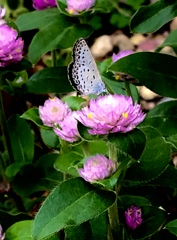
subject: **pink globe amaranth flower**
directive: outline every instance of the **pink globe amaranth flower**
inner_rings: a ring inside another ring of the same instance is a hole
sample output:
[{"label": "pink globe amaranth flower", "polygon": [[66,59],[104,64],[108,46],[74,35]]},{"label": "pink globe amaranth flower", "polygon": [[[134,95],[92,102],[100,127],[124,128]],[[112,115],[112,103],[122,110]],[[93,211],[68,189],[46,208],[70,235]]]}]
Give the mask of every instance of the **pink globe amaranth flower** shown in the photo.
[{"label": "pink globe amaranth flower", "polygon": [[68,106],[68,105],[62,102],[59,98],[55,97],[56,98],[51,98],[45,101],[44,106],[39,106],[39,115],[44,125],[51,127],[52,127],[58,124],[62,121],[63,121],[66,116],[71,110]]},{"label": "pink globe amaranth flower", "polygon": [[66,3],[67,1],[67,6],[66,10],[71,14],[75,15],[79,14],[79,12],[85,11],[89,9],[95,4],[95,0],[67,0]]},{"label": "pink globe amaranth flower", "polygon": [[114,95],[108,94],[110,95],[100,96],[96,99],[91,99],[89,106],[84,107],[82,110],[75,112],[74,117],[84,125],[89,128],[88,132],[93,135],[98,134],[107,134],[111,133],[120,132],[125,133],[132,130],[140,123],[144,120],[145,116],[141,109],[141,107],[138,103],[133,104],[132,98],[128,96],[121,95],[115,94]]},{"label": "pink globe amaranth flower", "polygon": [[132,50],[122,50],[117,54],[113,53],[112,58],[112,62],[115,62],[120,59],[124,57],[134,53],[134,51]]},{"label": "pink globe amaranth flower", "polygon": [[47,8],[53,8],[57,6],[56,1],[57,0],[33,0],[33,8],[37,10],[43,10]]},{"label": "pink globe amaranth flower", "polygon": [[133,230],[137,228],[138,226],[142,224],[142,213],[141,209],[136,206],[132,205],[131,207],[126,210],[128,211],[125,211],[125,217],[126,223],[129,228]]},{"label": "pink globe amaranth flower", "polygon": [[77,127],[77,122],[75,118],[74,119],[73,114],[71,111],[64,119],[64,120],[59,123],[58,126],[54,127],[54,129],[53,129],[56,134],[57,135],[64,140],[72,143],[73,142],[78,141],[80,137],[79,134]]},{"label": "pink globe amaranth flower", "polygon": [[81,177],[85,179],[85,181],[92,182],[99,181],[97,180],[102,180],[110,176],[116,171],[117,167],[117,166],[116,162],[107,158],[103,155],[99,154],[96,155],[88,158],[87,159],[82,169],[78,169],[78,172]]},{"label": "pink globe amaranth flower", "polygon": [[3,230],[1,224],[0,225],[0,240],[4,240],[5,238],[5,232],[3,235]]},{"label": "pink globe amaranth flower", "polygon": [[22,55],[23,51],[24,43],[21,37],[18,38],[18,33],[15,29],[11,28],[6,24],[0,24],[0,67],[4,67],[12,63],[16,63],[22,60],[23,56]]}]

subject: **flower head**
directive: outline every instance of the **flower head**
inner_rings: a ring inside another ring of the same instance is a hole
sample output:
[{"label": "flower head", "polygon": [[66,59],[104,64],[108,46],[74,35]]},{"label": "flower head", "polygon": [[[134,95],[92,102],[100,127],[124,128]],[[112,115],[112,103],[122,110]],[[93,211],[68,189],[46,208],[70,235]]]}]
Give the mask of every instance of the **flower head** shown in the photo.
[{"label": "flower head", "polygon": [[6,233],[2,234],[2,229],[3,231],[1,224],[0,225],[0,240],[4,240],[5,238],[5,234]]},{"label": "flower head", "polygon": [[91,99],[89,106],[84,107],[83,109],[75,112],[75,118],[79,121],[84,125],[89,128],[88,132],[93,135],[98,134],[105,134],[119,132],[125,133],[132,130],[140,123],[144,120],[145,116],[141,109],[141,107],[138,103],[133,104],[132,98],[127,96],[114,94],[115,95],[110,95],[100,96],[96,99]]},{"label": "flower head", "polygon": [[135,52],[132,50],[122,50],[117,54],[113,53],[112,58],[112,62],[114,62],[120,59],[133,53]]},{"label": "flower head", "polygon": [[74,119],[73,114],[74,113],[70,112],[65,117],[58,125],[59,126],[54,127],[54,131],[56,134],[57,135],[64,140],[70,142],[74,142],[78,140],[79,140],[79,133],[77,127],[77,122],[75,118]]},{"label": "flower head", "polygon": [[95,4],[95,0],[67,0],[67,8],[66,10],[71,14],[75,15],[79,14],[79,12],[85,11],[89,9]]},{"label": "flower head", "polygon": [[4,67],[12,63],[16,63],[20,61],[23,57],[23,55],[22,57],[24,43],[21,37],[19,38],[18,39],[18,34],[16,30],[12,28],[5,24],[0,25],[0,67]]},{"label": "flower head", "polygon": [[44,106],[39,106],[39,114],[41,119],[46,126],[52,127],[58,124],[62,121],[63,121],[67,114],[71,111],[67,104],[63,103],[61,100],[56,97],[55,98],[49,99],[45,101]]},{"label": "flower head", "polygon": [[52,8],[56,7],[56,0],[33,0],[33,8],[35,8],[37,10],[42,10],[48,8]]},{"label": "flower head", "polygon": [[142,224],[142,213],[141,209],[136,206],[132,205],[131,207],[126,210],[128,211],[125,211],[125,217],[126,223],[129,228],[134,230],[135,229],[140,225]]},{"label": "flower head", "polygon": [[110,176],[116,171],[117,167],[116,162],[107,158],[103,155],[99,154],[96,155],[88,158],[87,159],[82,169],[78,169],[78,172],[81,177],[85,179],[85,181],[92,182],[104,179]]}]

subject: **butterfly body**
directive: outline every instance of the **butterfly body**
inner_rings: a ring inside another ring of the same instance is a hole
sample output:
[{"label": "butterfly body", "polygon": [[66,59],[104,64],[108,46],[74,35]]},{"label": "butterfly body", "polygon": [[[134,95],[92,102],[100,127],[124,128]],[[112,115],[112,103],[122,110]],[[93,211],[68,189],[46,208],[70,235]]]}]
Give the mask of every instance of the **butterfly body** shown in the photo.
[{"label": "butterfly body", "polygon": [[98,70],[97,66],[88,46],[85,40],[83,39],[78,39],[74,45],[73,50],[73,62],[69,65],[68,69],[68,73],[69,79],[73,87],[82,95],[96,94],[98,95],[102,93],[103,92],[107,92],[105,85],[102,80]]}]

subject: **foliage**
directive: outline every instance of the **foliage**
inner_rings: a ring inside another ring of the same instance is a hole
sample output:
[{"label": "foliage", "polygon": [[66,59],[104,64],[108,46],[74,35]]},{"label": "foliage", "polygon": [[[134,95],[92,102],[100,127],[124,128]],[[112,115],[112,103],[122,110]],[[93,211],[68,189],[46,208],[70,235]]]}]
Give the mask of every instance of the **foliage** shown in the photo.
[{"label": "foliage", "polygon": [[[104,31],[105,22],[114,29],[130,26],[130,31],[137,33],[154,33],[171,20],[177,16],[177,2],[173,0],[159,0],[152,4],[141,5],[146,2],[142,0],[136,1],[128,0],[123,3],[119,3],[115,0],[110,1],[97,0],[92,8],[77,15],[71,15],[66,11],[67,4],[65,0],[57,0],[57,7],[39,11],[32,8],[32,1],[7,1],[3,0],[2,4],[7,10],[5,18],[9,26],[13,26],[25,40],[25,58],[18,63],[4,67],[0,67],[0,84],[1,88],[0,107],[1,138],[0,169],[0,222],[8,240],[23,239],[40,240],[44,239],[57,240],[91,239],[130,239],[176,239],[177,233],[177,207],[176,203],[177,195],[177,172],[175,164],[172,160],[177,150],[177,94],[176,87],[177,83],[176,56],[159,53],[162,48],[169,45],[177,54],[177,30],[172,31],[161,45],[157,47],[156,52],[140,52],[131,54],[113,63],[109,58],[98,64],[100,75],[110,93],[117,94],[131,95],[135,103],[139,101],[136,85],[143,85],[164,97],[169,97],[170,101],[159,104],[147,113],[145,120],[132,131],[124,133],[111,133],[104,135],[91,135],[82,123],[78,123],[79,141],[73,143],[65,141],[56,135],[51,127],[44,126],[40,117],[39,108],[49,96],[57,96],[74,111],[79,110],[88,104],[87,100],[98,97],[89,95],[86,99],[80,96],[70,96],[70,92],[74,91],[68,79],[67,67],[71,61],[71,54],[74,43],[80,38],[91,39],[97,30]],[[77,170],[84,164],[87,157],[102,154],[117,162],[117,170],[110,177],[90,183],[81,178]],[[126,225],[125,212],[131,205],[138,206],[142,212],[142,224],[133,230]],[[135,81],[116,81],[115,76],[120,72],[130,75]],[[44,69],[37,69],[38,64],[45,55],[47,58]],[[12,99],[12,109],[7,105],[6,98]]]}]

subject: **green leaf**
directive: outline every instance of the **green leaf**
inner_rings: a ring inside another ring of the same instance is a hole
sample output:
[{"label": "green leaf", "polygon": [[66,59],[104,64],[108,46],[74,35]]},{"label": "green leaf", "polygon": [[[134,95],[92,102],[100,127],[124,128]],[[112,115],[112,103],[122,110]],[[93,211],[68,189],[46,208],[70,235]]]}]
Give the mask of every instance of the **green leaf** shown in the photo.
[{"label": "green leaf", "polygon": [[167,224],[165,227],[167,229],[176,236],[177,236],[177,219],[174,220],[168,223]]},{"label": "green leaf", "polygon": [[34,137],[28,124],[25,120],[19,117],[19,115],[13,115],[7,122],[8,129],[10,137],[14,159],[17,162],[21,163],[32,162],[34,154]]},{"label": "green leaf", "polygon": [[85,101],[87,100],[80,97],[72,96],[67,96],[63,98],[62,101],[68,104],[71,109],[75,111],[76,110],[80,110],[81,108],[84,104],[84,103],[88,103]]},{"label": "green leaf", "polygon": [[35,240],[40,240],[66,227],[71,225],[75,226],[80,224],[94,217],[108,209],[115,201],[116,197],[114,193],[112,192],[101,191],[94,188],[91,184],[87,183],[80,178],[74,178],[60,184],[49,196],[43,204],[41,208],[35,218],[33,228],[32,235]]},{"label": "green leaf", "polygon": [[175,52],[177,55],[177,44],[176,40],[177,36],[177,29],[175,30],[174,30],[171,32],[169,34],[165,40],[156,50],[156,52],[158,52],[163,48],[166,46],[170,46]]},{"label": "green leaf", "polygon": [[143,131],[146,137],[146,144],[143,152],[138,161],[129,168],[127,172],[126,179],[130,179],[129,180],[141,182],[149,181],[159,176],[167,167],[169,163],[170,157],[170,146],[161,135],[157,130],[151,127],[146,126],[141,128],[141,131]]},{"label": "green leaf", "polygon": [[117,148],[125,153],[130,155],[135,159],[139,159],[143,151],[145,146],[146,140],[144,133],[140,130],[138,129],[134,129],[134,130],[124,134],[120,133],[110,134],[108,136],[108,141],[112,143]]},{"label": "green leaf", "polygon": [[92,135],[88,133],[88,128],[84,126],[84,125],[79,122],[78,123],[78,130],[81,137],[83,139],[87,141],[95,141],[99,139],[100,138],[102,138],[98,135]]},{"label": "green leaf", "polygon": [[109,223],[108,219],[107,212],[104,212],[94,218],[89,220],[89,221],[91,228],[93,236],[93,239],[96,240],[107,240],[108,225]]},{"label": "green leaf", "polygon": [[64,15],[60,14],[55,19],[54,17],[52,22],[48,22],[34,37],[30,45],[28,55],[29,60],[33,63],[36,63],[40,58],[43,54],[55,49],[65,49],[70,47],[74,44],[77,39],[81,37],[85,38],[89,36],[92,32],[92,29],[90,25],[75,23],[73,22],[71,18],[66,18]]},{"label": "green leaf", "polygon": [[42,94],[47,93],[55,92],[60,93],[64,93],[72,91],[74,91],[68,79],[67,74],[67,67],[50,67],[37,72],[31,76],[26,84],[26,91],[30,93]]},{"label": "green leaf", "polygon": [[44,10],[38,11],[34,11],[22,14],[17,18],[16,23],[17,26],[20,32],[30,30],[36,29],[40,29],[45,25],[54,20],[52,19],[55,18],[60,14],[58,9],[56,8],[49,8]]},{"label": "green leaf", "polygon": [[21,118],[28,120],[30,120],[40,127],[43,127],[43,123],[39,116],[39,112],[38,108],[34,108],[36,107],[32,108],[31,108],[26,111],[26,112],[21,115]]},{"label": "green leaf", "polygon": [[[154,108],[151,110],[150,110],[145,119],[142,123],[141,126],[151,126],[157,129],[162,135],[162,136],[166,137],[168,141],[174,143],[172,142],[176,139],[175,138],[177,123],[177,101],[173,100],[175,101],[170,101],[162,103],[158,105]],[[169,136],[173,137],[170,140]]]},{"label": "green leaf", "polygon": [[5,234],[7,240],[32,240],[31,232],[32,228],[33,222],[32,220],[28,220],[24,221],[21,221],[14,224],[9,228],[7,229],[6,234],[6,236]]},{"label": "green leaf", "polygon": [[125,57],[114,63],[110,66],[109,71],[118,72],[124,72],[132,76],[136,79],[143,85],[155,92],[163,96],[173,97],[177,97],[177,91],[176,93],[177,83],[177,58],[169,55],[165,54],[150,52],[138,52],[140,53],[135,53]]},{"label": "green leaf", "polygon": [[88,235],[90,240],[93,240],[91,228],[89,223],[88,221],[81,224],[82,225],[75,226],[71,226],[66,228],[65,231],[66,234],[68,239],[71,240],[79,240],[83,239],[83,240],[88,238]]},{"label": "green leaf", "polygon": [[40,130],[41,134],[41,136],[44,142],[48,147],[53,148],[58,148],[59,144],[59,139],[57,135],[55,133],[52,128],[48,129],[41,128]]},{"label": "green leaf", "polygon": [[152,205],[150,201],[147,198],[139,196],[125,195],[118,197],[118,200],[123,208],[126,209],[132,205],[141,206],[150,206]]},{"label": "green leaf", "polygon": [[161,0],[154,3],[144,7],[141,7],[135,14],[132,18],[130,24],[131,31],[137,33],[148,33],[157,31],[160,28],[166,23],[173,19],[173,18],[177,16],[177,4],[176,0]]},{"label": "green leaf", "polygon": [[76,152],[71,151],[68,153],[64,153],[66,154],[59,155],[55,162],[55,168],[61,171],[62,172],[75,176],[79,176],[79,175],[76,168],[77,163],[81,161],[83,158],[84,157]]}]

